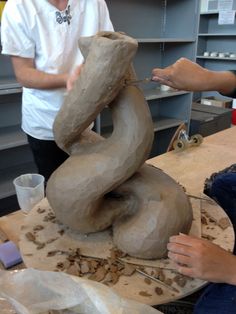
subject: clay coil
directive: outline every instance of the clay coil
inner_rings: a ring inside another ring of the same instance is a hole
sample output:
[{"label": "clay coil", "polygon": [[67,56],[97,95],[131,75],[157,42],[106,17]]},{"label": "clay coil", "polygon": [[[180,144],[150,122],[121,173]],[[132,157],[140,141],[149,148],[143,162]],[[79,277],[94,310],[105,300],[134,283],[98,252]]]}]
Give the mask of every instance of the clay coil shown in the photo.
[{"label": "clay coil", "polygon": [[[57,144],[72,155],[50,176],[47,187],[47,198],[57,217],[62,223],[79,232],[87,233],[99,231],[113,225],[114,229],[114,241],[118,248],[133,256],[144,258],[153,258],[162,257],[166,252],[166,245],[170,235],[180,232],[188,232],[190,228],[192,219],[192,212],[190,204],[182,188],[172,179],[161,171],[143,164],[148,157],[152,146],[153,136],[153,125],[149,109],[142,92],[137,86],[124,86],[125,79],[134,79],[135,75],[130,67],[137,49],[137,41],[125,35],[117,33],[103,32],[93,37],[82,40],[80,44],[83,52],[87,57],[81,73],[73,89],[68,95],[56,118],[54,125],[54,131]],[[93,135],[92,131],[85,130],[106,105],[112,110],[113,132],[109,138],[105,139]]]}]

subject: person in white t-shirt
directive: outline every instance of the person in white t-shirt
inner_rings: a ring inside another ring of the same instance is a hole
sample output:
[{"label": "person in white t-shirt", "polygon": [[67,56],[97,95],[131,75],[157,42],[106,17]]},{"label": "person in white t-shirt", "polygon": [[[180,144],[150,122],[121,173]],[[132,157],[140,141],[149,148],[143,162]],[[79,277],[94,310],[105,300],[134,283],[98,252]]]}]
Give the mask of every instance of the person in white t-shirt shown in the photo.
[{"label": "person in white t-shirt", "polygon": [[91,36],[102,30],[113,32],[113,28],[105,0],[8,0],[3,13],[1,27],[2,54],[10,55],[17,80],[23,86],[22,107],[22,129],[26,133],[39,173],[44,175],[46,182],[51,174],[68,156],[65,152],[59,149],[54,141],[52,128],[55,117],[63,102],[66,91],[66,87],[70,88],[73,81],[79,74],[84,59],[78,47],[78,39],[83,36]]}]

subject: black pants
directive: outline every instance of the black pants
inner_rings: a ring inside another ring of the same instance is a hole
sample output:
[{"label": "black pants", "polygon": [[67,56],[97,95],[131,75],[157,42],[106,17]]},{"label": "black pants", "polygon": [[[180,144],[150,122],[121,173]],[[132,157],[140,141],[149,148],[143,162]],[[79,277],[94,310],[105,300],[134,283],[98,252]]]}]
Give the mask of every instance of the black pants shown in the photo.
[{"label": "black pants", "polygon": [[69,155],[59,148],[55,142],[56,141],[44,140],[40,140],[27,135],[28,141],[33,154],[34,160],[38,169],[39,174],[43,175],[45,178],[45,182],[47,182],[50,176],[69,156]]}]

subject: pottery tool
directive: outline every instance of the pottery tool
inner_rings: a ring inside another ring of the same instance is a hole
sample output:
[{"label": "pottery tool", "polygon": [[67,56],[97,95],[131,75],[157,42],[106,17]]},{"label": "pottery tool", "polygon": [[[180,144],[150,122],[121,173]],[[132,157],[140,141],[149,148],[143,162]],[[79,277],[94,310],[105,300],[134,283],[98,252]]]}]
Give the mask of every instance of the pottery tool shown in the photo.
[{"label": "pottery tool", "polygon": [[0,247],[0,260],[6,269],[16,265],[22,262],[22,259],[19,251],[17,247],[14,242],[10,241],[8,241],[6,242],[1,244]]},{"label": "pottery tool", "polygon": [[151,77],[147,77],[149,78],[146,78],[138,80],[125,80],[125,85],[136,85],[144,83],[146,84],[147,83],[153,82],[153,81]]},{"label": "pottery tool", "polygon": [[174,292],[178,293],[181,292],[177,289],[171,286],[166,284],[162,281],[150,275],[145,272],[140,270],[141,269],[136,268],[136,272],[137,272],[150,279],[158,283],[168,289]]}]

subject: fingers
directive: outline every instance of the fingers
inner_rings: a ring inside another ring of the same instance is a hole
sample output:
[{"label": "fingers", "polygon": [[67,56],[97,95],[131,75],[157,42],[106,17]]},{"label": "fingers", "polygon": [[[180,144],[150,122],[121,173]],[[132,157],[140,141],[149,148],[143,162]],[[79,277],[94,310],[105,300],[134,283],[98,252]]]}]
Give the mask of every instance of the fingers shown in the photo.
[{"label": "fingers", "polygon": [[158,68],[154,68],[156,69],[153,69],[152,74],[152,80],[160,82],[167,82],[169,81],[170,83],[169,78],[169,73],[168,68],[162,69]]},{"label": "fingers", "polygon": [[193,253],[193,249],[191,247],[180,244],[169,243],[168,246],[168,256],[173,262],[173,264],[176,270],[181,274],[187,276],[196,278],[196,271],[195,258]]},{"label": "fingers", "polygon": [[202,240],[198,238],[193,236],[186,235],[181,233],[181,234],[175,236],[171,236],[169,240],[170,243],[176,243],[188,246],[192,246],[196,244],[196,242],[198,242]]},{"label": "fingers", "polygon": [[193,251],[193,248],[190,246],[183,245],[181,244],[173,243],[169,243],[167,246],[168,251],[186,256],[191,256]]},{"label": "fingers", "polygon": [[178,264],[188,266],[186,267],[191,267],[192,265],[192,261],[190,257],[188,256],[183,255],[174,253],[172,252],[168,252],[168,257],[173,261]]},{"label": "fingers", "polygon": [[80,74],[81,70],[83,66],[83,64],[82,64],[78,66],[77,66],[74,71],[72,75],[68,78],[66,86],[67,87],[67,91],[70,91],[73,87],[74,83],[77,79]]},{"label": "fingers", "polygon": [[75,77],[76,76],[80,76],[79,75],[84,64],[80,64],[82,65],[77,66],[74,72]]},{"label": "fingers", "polygon": [[191,277],[197,278],[196,271],[193,258],[188,256],[178,254],[170,252],[168,252],[168,257],[172,260],[174,268],[175,268],[177,272],[181,274],[186,276]]},{"label": "fingers", "polygon": [[194,269],[189,267],[177,264],[175,264],[176,271],[182,275],[184,275],[190,277],[196,278],[197,276],[195,274]]},{"label": "fingers", "polygon": [[73,85],[73,84],[69,78],[67,81],[66,87],[67,91],[70,91],[72,89]]}]

